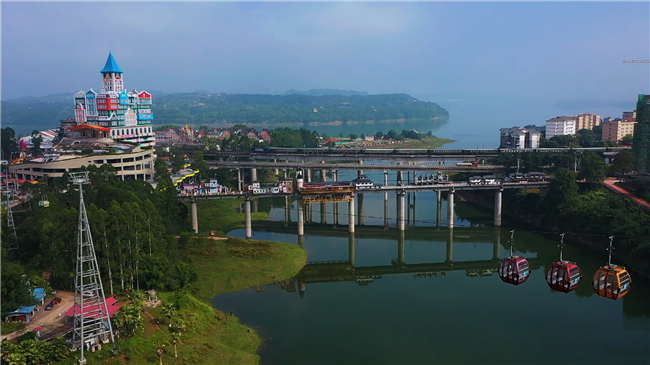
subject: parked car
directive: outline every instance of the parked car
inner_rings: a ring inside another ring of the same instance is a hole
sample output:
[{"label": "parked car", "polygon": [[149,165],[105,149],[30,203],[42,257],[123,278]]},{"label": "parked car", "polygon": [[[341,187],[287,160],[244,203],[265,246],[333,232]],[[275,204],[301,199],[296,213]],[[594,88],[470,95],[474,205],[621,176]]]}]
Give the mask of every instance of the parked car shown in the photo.
[{"label": "parked car", "polygon": [[50,303],[54,305],[56,305],[62,302],[62,299],[57,297],[56,297],[52,299]]},{"label": "parked car", "polygon": [[54,305],[54,303],[53,305],[50,301],[50,303],[46,305],[45,310],[48,311],[52,310],[52,309]]}]

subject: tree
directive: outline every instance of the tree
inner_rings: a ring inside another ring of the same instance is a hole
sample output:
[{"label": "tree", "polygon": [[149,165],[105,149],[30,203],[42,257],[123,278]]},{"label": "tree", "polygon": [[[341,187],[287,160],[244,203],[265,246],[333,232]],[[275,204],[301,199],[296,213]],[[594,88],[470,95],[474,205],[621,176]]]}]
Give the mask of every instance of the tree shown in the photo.
[{"label": "tree", "polygon": [[171,336],[170,343],[173,344],[174,348],[174,357],[176,358],[178,357],[177,352],[177,344],[179,341],[179,334],[176,332],[171,332],[170,335]]},{"label": "tree", "polygon": [[594,152],[590,151],[586,151],[581,158],[580,171],[578,175],[578,179],[585,179],[588,183],[595,184],[599,183],[605,179],[606,165],[603,158]]},{"label": "tree", "polygon": [[176,311],[173,305],[169,304],[164,304],[162,308],[163,315],[169,319],[169,327],[173,326],[172,325],[172,321],[171,323],[172,318],[176,313]]},{"label": "tree", "polygon": [[629,146],[633,144],[633,136],[632,134],[628,134],[624,136],[620,142],[621,145],[624,145]]},{"label": "tree", "polygon": [[398,134],[397,131],[396,131],[392,129],[393,130],[391,130],[387,133],[387,137],[390,139],[394,139]]},{"label": "tree", "polygon": [[560,168],[557,171],[553,180],[549,183],[549,187],[547,195],[543,199],[544,204],[545,202],[547,214],[552,215],[555,213],[564,211],[568,207],[572,206],[578,198],[578,187],[574,173],[565,168]]},{"label": "tree", "polygon": [[159,182],[163,179],[171,177],[171,173],[169,171],[169,167],[165,160],[164,160],[160,158],[156,158],[154,165],[154,174],[155,180]]},{"label": "tree", "polygon": [[177,329],[179,333],[179,337],[186,329],[186,324],[184,320],[179,318],[179,319],[176,320],[176,329]]},{"label": "tree", "polygon": [[175,151],[171,158],[171,161],[172,173],[175,173],[182,169],[185,164],[185,160],[184,156],[182,152],[177,150],[178,151]]},{"label": "tree", "polygon": [[12,128],[8,127],[0,129],[1,139],[0,145],[2,154],[1,158],[4,159],[9,160],[12,158],[12,154],[18,151],[18,147],[15,138],[15,132]]},{"label": "tree", "polygon": [[578,143],[579,143],[581,147],[591,147],[595,145],[596,141],[596,137],[593,132],[592,130],[586,129],[582,129],[578,131],[577,136]]},{"label": "tree", "polygon": [[383,139],[384,134],[382,133],[384,132],[378,131],[377,131],[375,135],[375,139],[379,140]]},{"label": "tree", "polygon": [[349,136],[351,140],[356,140],[358,137],[359,136],[355,133],[351,133]]},{"label": "tree", "polygon": [[621,151],[613,157],[613,160],[610,166],[610,171],[616,174],[625,174],[631,172],[633,169],[633,162],[634,154],[629,149]]},{"label": "tree", "polygon": [[364,140],[365,140],[366,135],[362,133],[360,136],[361,139]]},{"label": "tree", "polygon": [[1,274],[2,278],[1,285],[1,308],[3,317],[6,314],[22,306],[35,304],[35,300],[32,294],[32,290],[27,280],[23,267],[17,262],[10,261],[6,253],[6,249],[2,247],[2,259]]},{"label": "tree", "polygon": [[34,147],[33,146],[33,151],[35,155],[40,155],[42,151],[41,150],[41,145],[43,138],[39,131],[35,130],[33,130],[31,134],[31,140]]}]

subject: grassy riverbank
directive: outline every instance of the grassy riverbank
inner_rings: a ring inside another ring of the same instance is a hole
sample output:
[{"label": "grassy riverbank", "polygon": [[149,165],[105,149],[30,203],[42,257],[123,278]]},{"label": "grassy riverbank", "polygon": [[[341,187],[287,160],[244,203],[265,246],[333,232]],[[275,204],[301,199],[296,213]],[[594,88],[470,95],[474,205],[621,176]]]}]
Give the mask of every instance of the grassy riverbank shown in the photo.
[{"label": "grassy riverbank", "polygon": [[[245,227],[245,212],[237,212],[244,200],[242,199],[218,199],[213,200],[197,200],[199,232],[204,235],[209,234],[209,232],[214,231],[216,236],[225,237],[226,233],[232,230]],[[263,220],[268,218],[268,212],[259,212],[250,214],[253,221],[258,220]]]},{"label": "grassy riverbank", "polygon": [[367,147],[369,149],[393,149],[397,148],[402,149],[434,149],[442,147],[443,145],[455,142],[454,140],[436,137],[437,136],[425,136],[419,140],[413,139],[408,139],[400,142],[396,142],[392,144],[378,145]]}]

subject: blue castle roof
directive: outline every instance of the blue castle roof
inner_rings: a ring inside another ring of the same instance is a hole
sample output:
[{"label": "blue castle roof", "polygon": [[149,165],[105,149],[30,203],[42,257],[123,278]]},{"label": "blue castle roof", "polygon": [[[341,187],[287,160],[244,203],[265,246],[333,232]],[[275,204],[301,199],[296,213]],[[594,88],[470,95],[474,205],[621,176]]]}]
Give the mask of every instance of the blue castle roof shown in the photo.
[{"label": "blue castle roof", "polygon": [[123,72],[119,67],[113,57],[111,52],[109,52],[109,54],[108,58],[104,67],[100,72],[103,73],[112,73],[110,72],[119,73],[123,73]]}]

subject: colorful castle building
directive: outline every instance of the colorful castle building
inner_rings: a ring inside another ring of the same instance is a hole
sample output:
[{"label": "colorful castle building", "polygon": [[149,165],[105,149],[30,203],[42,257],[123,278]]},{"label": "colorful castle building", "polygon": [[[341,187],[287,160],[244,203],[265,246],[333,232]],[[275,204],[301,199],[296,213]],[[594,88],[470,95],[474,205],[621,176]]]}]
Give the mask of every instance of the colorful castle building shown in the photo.
[{"label": "colorful castle building", "polygon": [[154,115],[151,110],[152,102],[151,94],[145,91],[127,91],[124,87],[123,72],[119,67],[110,51],[104,67],[101,71],[103,84],[101,89],[98,93],[92,89],[74,94],[75,106],[75,120],[77,125],[86,124],[96,125],[110,129],[110,137],[116,141],[122,142],[137,143],[142,147],[150,147],[155,146],[155,133],[153,129],[153,123]]}]

